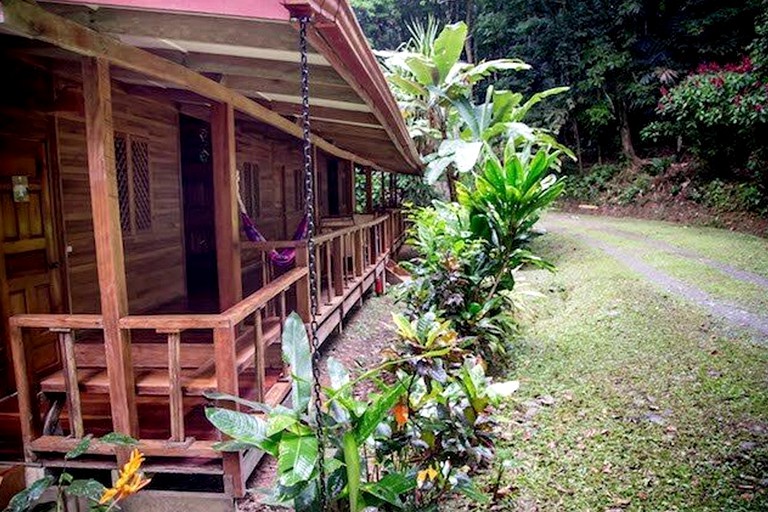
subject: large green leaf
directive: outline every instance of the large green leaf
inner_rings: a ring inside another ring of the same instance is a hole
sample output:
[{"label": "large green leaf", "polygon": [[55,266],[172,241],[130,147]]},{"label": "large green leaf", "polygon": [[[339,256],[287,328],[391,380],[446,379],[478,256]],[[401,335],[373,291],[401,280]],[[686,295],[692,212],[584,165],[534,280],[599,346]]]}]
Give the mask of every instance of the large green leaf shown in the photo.
[{"label": "large green leaf", "polygon": [[258,412],[268,413],[272,412],[272,407],[260,402],[257,402],[249,400],[233,395],[216,391],[207,391],[203,393],[205,397],[212,400],[216,400],[231,401],[240,405],[242,405]]},{"label": "large green leaf", "polygon": [[92,438],[93,438],[92,434],[88,434],[78,442],[78,443],[73,449],[66,453],[64,458],[68,460],[77,458],[85,453],[90,447]]},{"label": "large green leaf", "polygon": [[310,478],[314,469],[318,456],[318,439],[314,434],[303,436],[298,436],[291,434],[285,434],[282,439],[279,446],[278,461],[278,469],[281,474],[292,474],[289,479],[293,481],[304,481]]},{"label": "large green leaf", "polygon": [[129,447],[137,445],[139,442],[131,436],[117,432],[111,432],[101,437],[100,442],[114,445],[119,446]]},{"label": "large green leaf", "polygon": [[436,39],[434,43],[433,54],[433,60],[439,72],[439,81],[443,81],[447,76],[450,70],[459,59],[464,48],[465,42],[467,35],[467,26],[463,21],[455,24],[446,25]]},{"label": "large green leaf", "polygon": [[374,432],[376,428],[385,418],[389,416],[390,412],[399,399],[406,391],[406,389],[402,382],[398,382],[385,392],[372,403],[368,407],[365,411],[355,429],[355,438],[358,443],[362,443]]},{"label": "large green leaf", "polygon": [[405,59],[405,63],[408,69],[422,86],[435,85],[438,83],[439,76],[439,72],[437,68],[429,59],[417,54],[413,54]]},{"label": "large green leaf", "polygon": [[306,329],[301,317],[293,311],[286,320],[282,337],[283,361],[290,366],[292,377],[292,403],[295,411],[301,413],[305,412],[311,399],[312,367],[312,357]]},{"label": "large green leaf", "polygon": [[86,498],[93,501],[98,501],[104,492],[105,488],[102,484],[95,480],[91,479],[84,479],[80,480],[75,480],[68,485],[65,492],[70,496]]},{"label": "large green leaf", "polygon": [[267,436],[267,423],[262,419],[250,414],[221,408],[214,408],[210,407],[205,409],[206,418],[219,430],[235,440],[261,448],[261,444]]},{"label": "large green leaf", "polygon": [[390,473],[377,482],[366,483],[362,487],[363,492],[369,493],[378,499],[393,505],[398,508],[402,508],[403,504],[400,498],[401,495],[411,491],[416,488],[416,479],[401,473]]},{"label": "large green leaf", "polygon": [[274,414],[269,417],[267,421],[267,429],[266,436],[271,437],[278,433],[283,431],[298,422],[298,420],[294,414]]},{"label": "large green leaf", "polygon": [[396,74],[389,74],[387,77],[388,81],[396,87],[408,94],[417,97],[424,97],[428,96],[428,91],[419,83]]},{"label": "large green leaf", "polygon": [[50,476],[46,476],[36,481],[28,487],[14,496],[11,500],[4,512],[26,512],[32,504],[34,504],[42,495],[55,482],[54,477]]},{"label": "large green leaf", "polygon": [[517,59],[496,59],[498,60],[484,61],[466,70],[464,73],[470,82],[474,83],[492,73],[500,71],[512,71],[527,70],[531,68],[531,66]]}]

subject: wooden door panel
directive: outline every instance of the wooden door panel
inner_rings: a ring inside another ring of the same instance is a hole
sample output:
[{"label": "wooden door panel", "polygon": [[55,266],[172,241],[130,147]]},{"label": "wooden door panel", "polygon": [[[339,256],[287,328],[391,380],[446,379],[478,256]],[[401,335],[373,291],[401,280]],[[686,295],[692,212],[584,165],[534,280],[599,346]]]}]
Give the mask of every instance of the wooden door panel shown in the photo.
[{"label": "wooden door panel", "polygon": [[[2,307],[3,339],[3,351],[7,355],[9,351],[6,336],[7,319],[11,316],[24,313],[41,314],[60,312],[62,307],[59,255],[54,228],[45,140],[22,140],[9,137],[0,137],[0,272],[3,284],[0,288],[0,303]],[[36,372],[44,373],[58,365],[59,357],[55,336],[47,332],[30,332],[25,334],[25,341],[30,352],[30,360]],[[25,176],[27,181],[27,201],[14,201],[12,180],[13,176]],[[0,359],[0,375],[9,376],[13,373],[7,366],[8,356]],[[13,382],[7,377],[4,382],[0,382],[0,395],[7,393]]]}]

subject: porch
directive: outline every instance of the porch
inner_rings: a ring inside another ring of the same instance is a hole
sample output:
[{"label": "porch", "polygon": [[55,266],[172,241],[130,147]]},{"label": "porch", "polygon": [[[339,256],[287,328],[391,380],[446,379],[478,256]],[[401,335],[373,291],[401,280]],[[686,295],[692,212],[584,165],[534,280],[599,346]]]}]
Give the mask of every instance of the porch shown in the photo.
[{"label": "porch", "polygon": [[[136,447],[148,456],[146,471],[155,473],[208,475],[220,482],[220,490],[237,497],[243,493],[244,484],[262,455],[256,452],[224,453],[212,449],[221,436],[205,419],[204,407],[213,403],[204,396],[206,392],[218,391],[275,406],[285,399],[291,387],[280,354],[281,325],[288,311],[295,310],[305,319],[309,318],[310,290],[316,289],[319,307],[318,334],[321,343],[343,326],[344,318],[379,281],[383,287],[386,261],[404,240],[403,218],[398,210],[390,210],[373,219],[321,235],[316,240],[317,276],[312,287],[307,267],[309,256],[306,241],[243,242],[243,252],[260,254],[263,286],[224,312],[216,314],[163,314],[129,315],[119,318],[119,328],[130,340],[132,366],[123,386],[110,377],[103,316],[82,314],[16,315],[9,320],[25,458],[47,467],[61,466],[106,469],[114,468],[115,448],[95,441],[84,456],[69,462],[61,457],[87,435],[100,436],[115,430],[110,402],[117,396],[135,405],[127,419],[140,441]],[[62,368],[40,379],[29,371],[25,338],[35,334],[57,336]],[[286,248],[296,249],[296,267],[276,276],[266,261],[268,251]]]}]

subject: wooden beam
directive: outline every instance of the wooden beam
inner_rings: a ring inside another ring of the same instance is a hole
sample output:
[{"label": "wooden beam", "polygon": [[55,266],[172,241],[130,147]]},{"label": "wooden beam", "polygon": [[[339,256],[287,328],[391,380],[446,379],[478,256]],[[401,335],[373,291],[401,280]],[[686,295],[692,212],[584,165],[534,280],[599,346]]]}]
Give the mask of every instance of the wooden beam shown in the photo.
[{"label": "wooden beam", "polygon": [[239,216],[236,199],[237,189],[237,181],[234,110],[230,104],[219,103],[213,107],[211,117],[211,138],[212,142],[214,211],[220,311],[224,311],[238,303],[242,298],[242,287],[239,226]]},{"label": "wooden beam", "polygon": [[[301,127],[266,107],[192,70],[146,51],[124,43],[112,37],[100,33],[43,9],[38,5],[19,0],[3,0],[0,12],[0,25],[13,32],[46,42],[85,56],[100,58],[114,65],[142,73],[153,78],[180,86],[219,102],[229,104],[236,109],[299,139],[304,136]],[[312,141],[321,149],[340,158],[352,160],[362,165],[368,165],[382,170],[386,167],[341,148],[313,134]],[[175,17],[169,23],[176,23]]]},{"label": "wooden beam", "polygon": [[[233,75],[225,75],[221,82],[225,86],[249,96],[276,94],[284,94],[293,92],[298,96],[300,92],[298,77],[291,79],[280,79]],[[360,98],[354,90],[347,85],[332,85],[315,82],[312,78],[310,86],[311,95],[314,100],[323,99],[365,105],[364,101]]]},{"label": "wooden beam", "polygon": [[[310,114],[312,119],[318,119],[330,122],[367,125],[380,126],[379,122],[373,114],[368,112],[364,112],[312,105]],[[285,116],[300,116],[302,107],[297,103],[292,103],[273,101],[271,104],[271,109]]]},{"label": "wooden beam", "polygon": [[136,408],[134,379],[129,331],[121,330],[119,324],[120,317],[128,315],[128,299],[126,286],[122,234],[120,219],[114,149],[114,141],[109,64],[104,59],[85,58],[82,63],[88,163],[90,190],[104,340],[110,388],[110,400],[114,430],[135,437],[138,433],[138,420]]},{"label": "wooden beam", "polygon": [[[213,44],[219,47],[231,46],[257,48],[295,53],[296,62],[298,62],[298,51],[294,32],[288,23],[231,17],[225,18],[215,16],[177,12],[161,12],[136,9],[125,9],[100,6],[97,10],[86,6],[77,6],[62,4],[47,4],[46,9],[99,32],[155,39],[176,40],[183,44],[184,42]],[[313,52],[314,61],[319,56]],[[252,2],[258,4],[267,2]]]}]

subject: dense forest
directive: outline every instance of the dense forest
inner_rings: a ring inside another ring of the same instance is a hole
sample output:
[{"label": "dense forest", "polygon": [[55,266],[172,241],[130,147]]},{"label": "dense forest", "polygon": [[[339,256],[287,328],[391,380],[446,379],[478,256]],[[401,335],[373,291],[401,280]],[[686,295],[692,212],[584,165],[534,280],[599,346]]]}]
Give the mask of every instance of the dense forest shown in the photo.
[{"label": "dense forest", "polygon": [[[535,125],[552,131],[573,150],[579,159],[564,170],[571,176],[567,194],[574,202],[628,206],[652,202],[679,203],[720,212],[737,211],[765,217],[768,210],[768,2],[761,0],[562,0],[554,1],[506,0],[353,0],[357,15],[374,49],[395,50],[412,37],[413,26],[431,18],[442,25],[463,21],[470,28],[462,59],[475,63],[498,58],[518,58],[531,65],[531,70],[499,73],[493,78],[497,88],[504,88],[529,96],[535,92],[566,85],[570,90],[539,104],[531,114]],[[485,94],[481,85],[474,93],[479,99]]]}]

